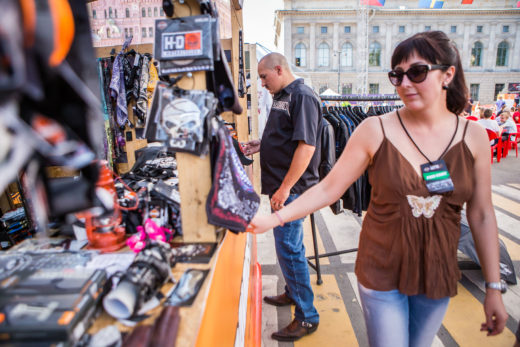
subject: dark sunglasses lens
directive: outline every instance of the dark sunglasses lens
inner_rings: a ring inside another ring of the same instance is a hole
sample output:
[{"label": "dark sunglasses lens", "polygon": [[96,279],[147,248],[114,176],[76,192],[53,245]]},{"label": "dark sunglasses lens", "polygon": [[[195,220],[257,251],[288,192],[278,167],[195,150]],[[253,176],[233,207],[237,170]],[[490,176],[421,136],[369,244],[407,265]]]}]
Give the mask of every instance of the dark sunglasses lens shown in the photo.
[{"label": "dark sunglasses lens", "polygon": [[404,74],[402,72],[390,71],[388,74],[391,84],[395,86],[399,86],[401,84],[402,80]]},{"label": "dark sunglasses lens", "polygon": [[426,78],[428,73],[428,66],[424,65],[417,65],[419,66],[414,66],[410,68],[407,72],[407,75],[412,82],[417,83],[423,82]]}]

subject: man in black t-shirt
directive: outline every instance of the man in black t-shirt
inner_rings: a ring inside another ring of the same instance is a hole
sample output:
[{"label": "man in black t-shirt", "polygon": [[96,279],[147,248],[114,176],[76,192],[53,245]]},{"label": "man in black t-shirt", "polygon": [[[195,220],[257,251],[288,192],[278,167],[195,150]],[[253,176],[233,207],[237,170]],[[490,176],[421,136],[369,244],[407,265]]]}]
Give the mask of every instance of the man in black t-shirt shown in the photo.
[{"label": "man in black t-shirt", "polygon": [[[260,151],[262,193],[269,195],[272,210],[277,211],[295,199],[306,190],[318,182],[318,175],[321,114],[320,101],[315,93],[299,79],[294,77],[284,56],[277,53],[270,53],[260,60],[257,69],[263,85],[273,96],[273,104],[263,134],[261,142],[257,140],[244,143],[245,154],[249,155]],[[272,334],[273,339],[284,341],[294,341],[316,330],[319,322],[319,315],[313,304],[314,297],[311,286],[303,241],[303,219],[285,223],[280,219],[279,226],[274,228],[276,252],[286,284],[284,293],[277,296],[263,298],[266,303],[278,306],[295,304],[295,319],[286,327]]]}]

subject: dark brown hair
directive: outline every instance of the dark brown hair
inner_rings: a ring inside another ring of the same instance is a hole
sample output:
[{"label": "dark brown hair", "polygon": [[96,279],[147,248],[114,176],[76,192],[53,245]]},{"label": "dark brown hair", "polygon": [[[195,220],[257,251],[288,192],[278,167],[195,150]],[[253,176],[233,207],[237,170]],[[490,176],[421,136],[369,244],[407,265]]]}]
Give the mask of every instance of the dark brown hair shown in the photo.
[{"label": "dark brown hair", "polygon": [[455,73],[454,77],[448,86],[447,95],[447,107],[449,111],[455,114],[460,114],[464,109],[468,100],[468,92],[458,50],[445,33],[438,31],[428,31],[415,34],[400,43],[394,51],[391,60],[391,64],[392,70],[400,63],[409,59],[414,53],[421,57],[432,64],[455,66]]},{"label": "dark brown hair", "polygon": [[486,118],[486,119],[491,117],[492,115],[492,110],[490,109],[485,109],[484,112],[484,118]]}]

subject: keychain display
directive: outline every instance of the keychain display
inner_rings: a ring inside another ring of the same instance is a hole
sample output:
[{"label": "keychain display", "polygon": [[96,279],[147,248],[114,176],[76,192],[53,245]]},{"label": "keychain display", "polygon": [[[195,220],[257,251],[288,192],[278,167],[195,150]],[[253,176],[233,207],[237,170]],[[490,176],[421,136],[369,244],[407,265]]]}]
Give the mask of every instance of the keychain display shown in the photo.
[{"label": "keychain display", "polygon": [[180,18],[156,20],[155,25],[156,32],[154,46],[155,57],[160,61],[159,71],[160,75],[192,71],[213,70],[213,36],[212,29],[214,25],[213,18],[209,15],[201,15]]}]

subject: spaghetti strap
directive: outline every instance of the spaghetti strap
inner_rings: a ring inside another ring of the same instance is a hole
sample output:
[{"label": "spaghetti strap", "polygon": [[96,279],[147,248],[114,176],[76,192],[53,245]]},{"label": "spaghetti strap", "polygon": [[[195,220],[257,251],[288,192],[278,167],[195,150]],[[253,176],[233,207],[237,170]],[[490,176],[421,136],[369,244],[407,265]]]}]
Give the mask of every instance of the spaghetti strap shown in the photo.
[{"label": "spaghetti strap", "polygon": [[382,117],[377,118],[379,119],[381,126],[384,137],[385,139],[386,137],[386,136],[385,132],[381,118]]},{"label": "spaghetti strap", "polygon": [[466,131],[469,123],[471,121],[467,120],[466,119],[466,124],[464,128],[464,131],[462,136],[462,140],[466,139],[465,138]]}]

